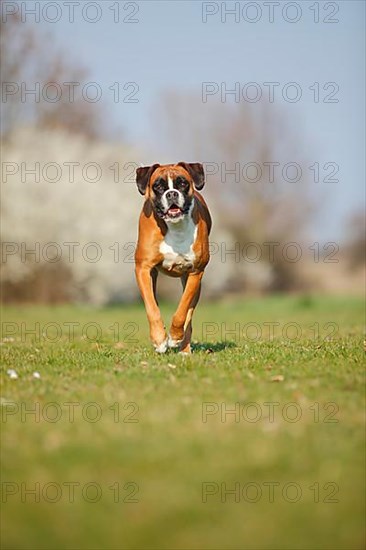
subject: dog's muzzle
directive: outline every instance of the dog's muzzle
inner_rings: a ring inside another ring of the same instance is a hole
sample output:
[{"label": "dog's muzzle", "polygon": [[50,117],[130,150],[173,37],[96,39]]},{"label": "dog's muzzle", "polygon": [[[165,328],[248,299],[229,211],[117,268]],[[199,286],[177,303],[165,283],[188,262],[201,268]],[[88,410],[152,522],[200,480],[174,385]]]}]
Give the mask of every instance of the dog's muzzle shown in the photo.
[{"label": "dog's muzzle", "polygon": [[184,206],[185,202],[184,198],[180,192],[176,190],[169,190],[164,193],[162,200],[162,204],[164,208],[165,212],[165,218],[169,220],[175,220],[181,217],[184,213]]}]

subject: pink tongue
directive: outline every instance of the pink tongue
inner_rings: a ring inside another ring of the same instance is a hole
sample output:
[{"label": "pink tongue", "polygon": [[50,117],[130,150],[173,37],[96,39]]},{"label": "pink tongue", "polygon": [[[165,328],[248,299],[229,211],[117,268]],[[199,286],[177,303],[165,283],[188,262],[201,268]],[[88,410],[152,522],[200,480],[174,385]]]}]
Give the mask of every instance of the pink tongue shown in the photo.
[{"label": "pink tongue", "polygon": [[178,208],[171,208],[170,207],[169,212],[174,214],[180,212],[180,209]]}]

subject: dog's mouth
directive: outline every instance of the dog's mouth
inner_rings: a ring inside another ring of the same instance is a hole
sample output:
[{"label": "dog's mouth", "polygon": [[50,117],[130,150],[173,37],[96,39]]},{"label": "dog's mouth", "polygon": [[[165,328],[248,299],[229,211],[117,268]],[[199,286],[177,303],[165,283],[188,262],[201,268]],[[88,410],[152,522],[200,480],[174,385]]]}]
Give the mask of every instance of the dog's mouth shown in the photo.
[{"label": "dog's mouth", "polygon": [[173,219],[178,217],[183,213],[182,209],[178,206],[174,204],[170,206],[166,213],[167,217]]}]

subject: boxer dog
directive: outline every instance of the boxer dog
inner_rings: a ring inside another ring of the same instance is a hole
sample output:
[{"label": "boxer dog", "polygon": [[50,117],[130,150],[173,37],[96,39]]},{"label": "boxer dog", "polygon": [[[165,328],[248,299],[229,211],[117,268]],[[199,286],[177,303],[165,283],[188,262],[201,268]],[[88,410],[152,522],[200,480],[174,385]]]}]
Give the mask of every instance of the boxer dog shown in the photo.
[{"label": "boxer dog", "polygon": [[[205,268],[209,261],[209,243],[208,239],[211,227],[211,219],[207,205],[199,192],[204,187],[205,178],[202,164],[179,162],[178,164],[156,165],[138,168],[136,172],[136,182],[139,191],[145,198],[139,221],[139,234],[135,257],[135,271],[137,281],[145,306],[150,328],[150,337],[157,353],[164,353],[169,348],[179,347],[180,352],[191,353],[192,316],[199,299],[202,278]],[[168,336],[166,331],[156,299],[156,284],[159,271],[173,277],[180,277],[183,288],[183,294],[173,317]]]}]

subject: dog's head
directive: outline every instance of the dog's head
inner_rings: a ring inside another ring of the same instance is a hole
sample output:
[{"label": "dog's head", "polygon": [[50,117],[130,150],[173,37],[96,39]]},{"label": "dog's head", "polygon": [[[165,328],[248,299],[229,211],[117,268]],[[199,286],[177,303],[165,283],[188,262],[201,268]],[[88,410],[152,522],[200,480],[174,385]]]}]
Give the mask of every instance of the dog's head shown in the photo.
[{"label": "dog's head", "polygon": [[139,192],[152,202],[153,207],[157,216],[167,222],[171,222],[175,223],[183,219],[188,214],[193,201],[194,189],[201,190],[205,183],[204,171],[201,163],[192,163],[180,162],[177,164],[163,165],[155,164],[151,166],[138,168],[136,172],[136,181]]}]

